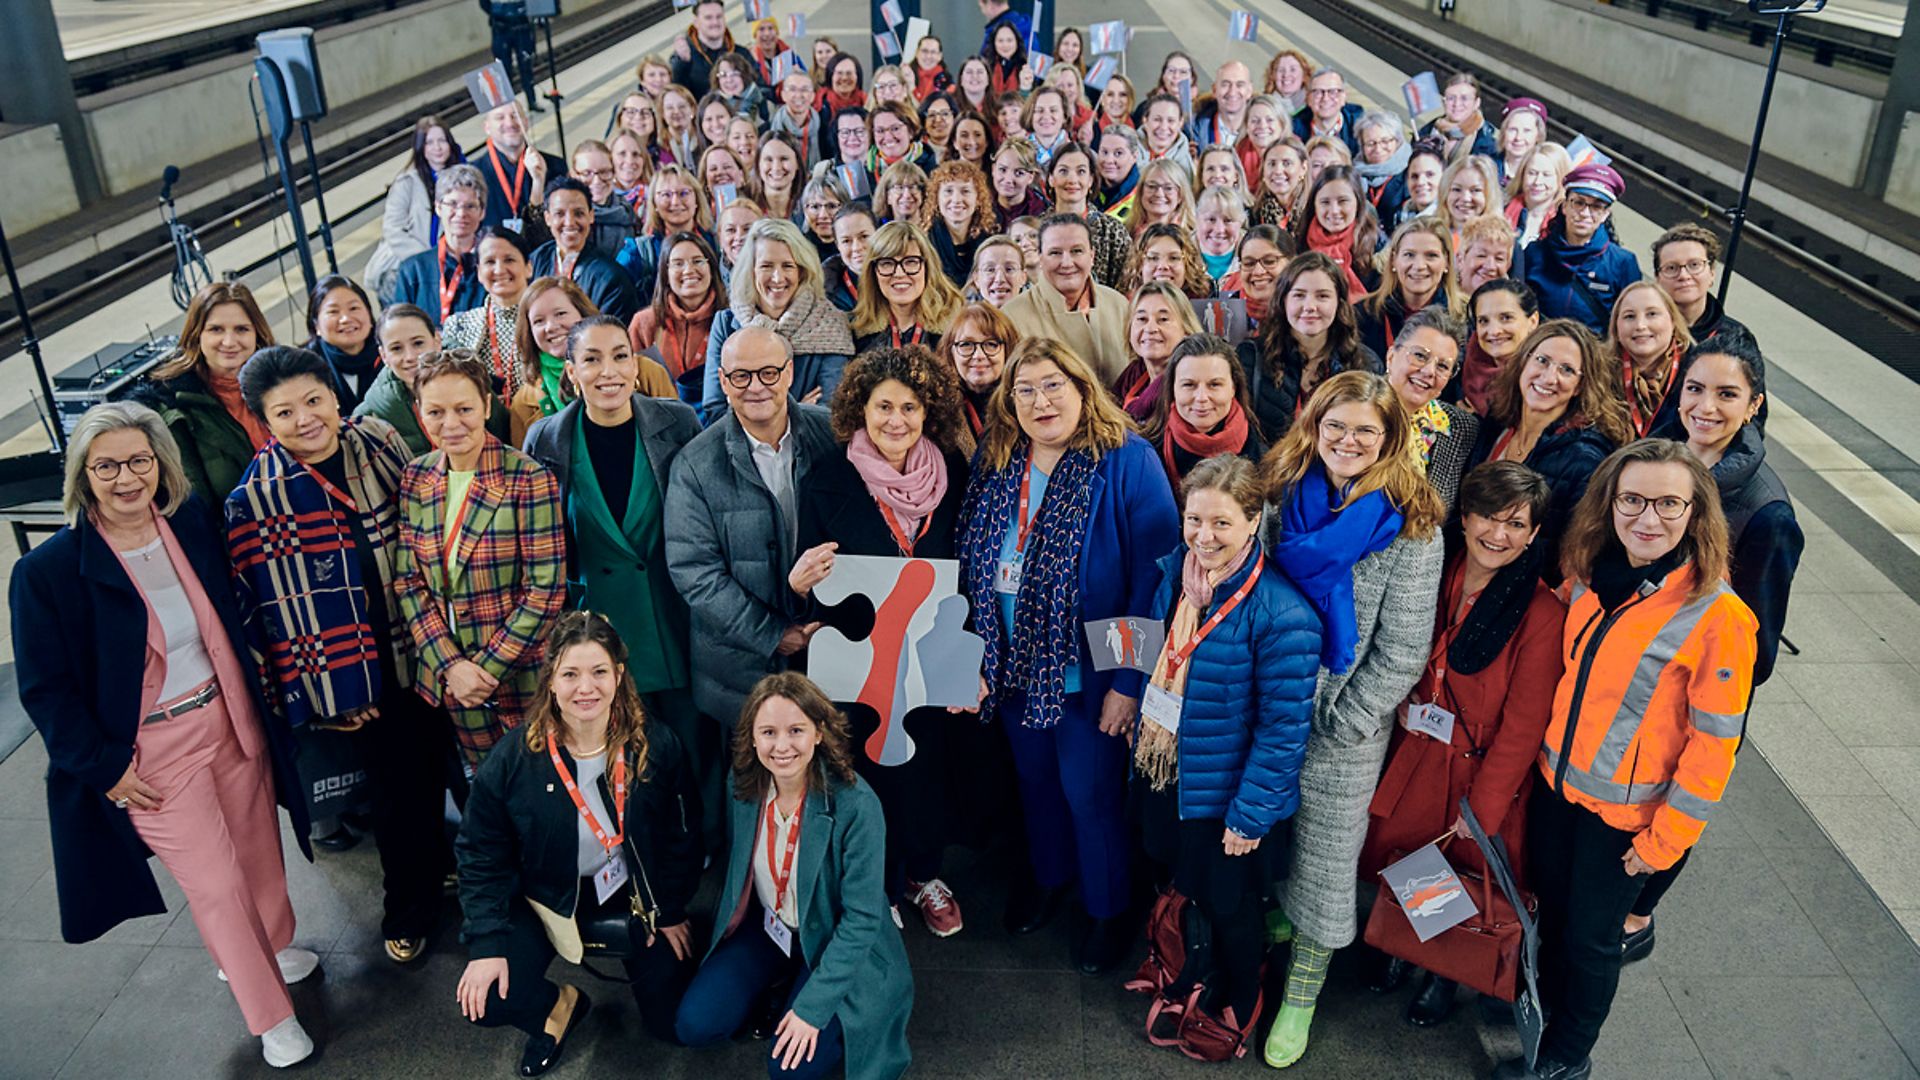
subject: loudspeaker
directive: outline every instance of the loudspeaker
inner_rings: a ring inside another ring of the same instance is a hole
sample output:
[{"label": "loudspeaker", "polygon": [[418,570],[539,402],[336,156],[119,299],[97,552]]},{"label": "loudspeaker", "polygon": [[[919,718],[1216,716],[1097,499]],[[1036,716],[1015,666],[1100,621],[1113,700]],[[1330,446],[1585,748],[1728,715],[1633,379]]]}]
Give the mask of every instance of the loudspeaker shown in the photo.
[{"label": "loudspeaker", "polygon": [[313,31],[309,28],[291,28],[257,35],[256,44],[261,58],[271,62],[281,74],[286,90],[287,101],[293,120],[306,121],[324,117],[328,110],[323,80],[315,47]]},{"label": "loudspeaker", "polygon": [[294,130],[294,120],[289,104],[286,82],[279,67],[272,61],[264,57],[256,57],[254,64],[262,101],[262,106],[267,116],[276,144],[284,146]]},{"label": "loudspeaker", "polygon": [[526,0],[525,9],[529,19],[548,19],[561,17],[561,0]]}]

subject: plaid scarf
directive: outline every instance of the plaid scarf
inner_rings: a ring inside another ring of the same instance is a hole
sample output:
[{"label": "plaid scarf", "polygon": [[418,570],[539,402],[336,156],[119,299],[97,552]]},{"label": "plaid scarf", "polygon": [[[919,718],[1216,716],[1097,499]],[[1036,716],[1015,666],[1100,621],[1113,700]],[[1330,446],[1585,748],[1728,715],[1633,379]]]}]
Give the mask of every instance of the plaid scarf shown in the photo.
[{"label": "plaid scarf", "polygon": [[1085,450],[1072,450],[1063,455],[1049,478],[1026,545],[1010,640],[1002,631],[995,580],[1003,540],[1017,512],[1021,480],[1030,469],[1031,446],[1021,446],[1002,470],[976,469],[970,480],[961,519],[969,523],[960,551],[963,573],[978,625],[991,624],[995,632],[986,635],[983,669],[991,692],[982,714],[1013,690],[1028,695],[1023,725],[1038,729],[1052,728],[1062,719],[1065,694],[1065,671],[1078,661],[1080,634],[1079,570],[1092,497],[1093,456]]},{"label": "plaid scarf", "polygon": [[[251,637],[279,689],[280,708],[293,726],[334,717],[378,701],[382,688],[378,637],[371,625],[367,589],[387,590],[388,640],[392,648],[405,648],[409,638],[398,604],[390,595],[399,530],[398,492],[408,453],[398,434],[382,420],[370,418],[344,421],[339,434],[347,481],[345,492],[355,503],[363,531],[375,543],[372,555],[383,580],[364,583],[348,514],[357,512],[330,496],[311,471],[275,440],[261,450],[226,505],[228,543],[242,612]],[[408,666],[394,659],[403,680]]]}]

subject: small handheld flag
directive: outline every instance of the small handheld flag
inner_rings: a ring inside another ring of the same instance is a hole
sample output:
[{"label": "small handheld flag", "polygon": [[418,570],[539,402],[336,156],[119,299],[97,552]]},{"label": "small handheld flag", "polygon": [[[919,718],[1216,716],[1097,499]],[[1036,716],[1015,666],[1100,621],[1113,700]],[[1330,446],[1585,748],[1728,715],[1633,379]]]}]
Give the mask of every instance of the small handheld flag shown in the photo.
[{"label": "small handheld flag", "polygon": [[477,112],[483,115],[514,100],[515,93],[504,65],[496,60],[482,68],[468,73],[464,80]]},{"label": "small handheld flag", "polygon": [[1565,148],[1574,168],[1586,165],[1608,165],[1612,159],[1597,149],[1585,135],[1578,135]]},{"label": "small handheld flag", "polygon": [[1036,80],[1044,79],[1053,64],[1053,58],[1047,54],[1039,52],[1030,52],[1028,58],[1028,66]]},{"label": "small handheld flag", "polygon": [[749,21],[757,21],[771,17],[772,0],[746,0],[746,4]]},{"label": "small handheld flag", "polygon": [[1249,42],[1256,41],[1259,22],[1256,14],[1242,10],[1235,10],[1229,16],[1229,38],[1234,41]]},{"label": "small handheld flag", "polygon": [[874,38],[878,51],[883,59],[897,59],[902,55],[900,46],[893,32],[889,30],[874,34]]},{"label": "small handheld flag", "polygon": [[784,22],[784,28],[785,34],[788,38],[797,39],[805,36],[807,23],[805,14],[793,13],[786,16]]},{"label": "small handheld flag", "polygon": [[1118,61],[1113,55],[1100,55],[1085,78],[1085,85],[1096,91],[1103,91],[1108,83],[1118,71]]},{"label": "small handheld flag", "polygon": [[906,20],[897,0],[883,0],[879,10],[888,26],[897,28]]},{"label": "small handheld flag", "polygon": [[1124,52],[1128,39],[1127,26],[1121,19],[1093,24],[1089,29],[1091,51],[1097,54],[1118,54]]},{"label": "small handheld flag", "polygon": [[1402,85],[1402,90],[1404,99],[1410,115],[1414,117],[1440,109],[1443,104],[1443,98],[1434,73],[1429,70],[1415,76]]},{"label": "small handheld flag", "polygon": [[868,198],[872,193],[872,188],[864,166],[856,163],[837,166],[834,174],[853,199]]}]

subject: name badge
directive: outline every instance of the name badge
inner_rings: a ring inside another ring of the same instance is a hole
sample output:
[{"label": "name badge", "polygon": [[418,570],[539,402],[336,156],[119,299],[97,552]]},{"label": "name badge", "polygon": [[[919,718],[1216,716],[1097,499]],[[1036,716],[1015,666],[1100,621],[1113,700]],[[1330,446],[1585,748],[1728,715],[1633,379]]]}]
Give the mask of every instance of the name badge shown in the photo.
[{"label": "name badge", "polygon": [[1183,706],[1183,696],[1149,683],[1146,688],[1141,707],[1142,715],[1148,720],[1170,733],[1177,733]]},{"label": "name badge", "polygon": [[1017,556],[1011,559],[1005,559],[998,563],[995,581],[995,591],[1002,594],[1017,595],[1020,589],[1023,567],[1023,559]]},{"label": "name badge", "polygon": [[598,903],[604,905],[628,880],[629,872],[623,858],[609,858],[602,868],[595,873],[594,878]]},{"label": "name badge", "polygon": [[522,218],[515,217],[505,219],[500,223],[504,227],[510,229],[516,232],[524,232],[524,223]]},{"label": "name badge", "polygon": [[1407,726],[1410,731],[1427,735],[1450,746],[1455,720],[1455,715],[1436,704],[1417,704],[1407,707]]},{"label": "name badge", "polygon": [[763,927],[767,935],[780,949],[783,955],[792,956],[792,930],[772,911],[763,909]]}]

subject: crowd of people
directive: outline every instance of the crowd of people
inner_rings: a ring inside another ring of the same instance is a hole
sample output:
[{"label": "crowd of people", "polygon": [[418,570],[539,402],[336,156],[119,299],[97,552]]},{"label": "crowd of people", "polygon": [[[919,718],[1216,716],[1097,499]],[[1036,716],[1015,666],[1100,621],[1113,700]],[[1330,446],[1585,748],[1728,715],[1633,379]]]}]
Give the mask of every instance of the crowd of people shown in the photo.
[{"label": "crowd of people", "polygon": [[[19,561],[10,593],[21,700],[43,736],[63,935],[80,942],[163,906],[147,856],[167,866],[270,1065],[313,1053],[287,990],[319,962],[295,943],[275,801],[312,859],[300,749],[315,732],[355,744],[369,771],[363,825],[380,850],[384,955],[407,966],[432,948],[444,887],[456,880],[468,965],[454,994],[466,1020],[524,1031],[523,1077],[551,1069],[592,1003],[553,961],[619,960],[651,1036],[695,1048],[747,1033],[770,1040],[769,1075],[892,1078],[907,1068],[914,984],[902,938],[912,920],[943,939],[968,925],[942,860],[956,843],[1004,855],[1013,883],[1002,926],[1024,936],[1074,910],[1073,964],[1105,978],[1135,950],[1154,889],[1148,1038],[1212,1061],[1259,1049],[1276,1069],[1305,1056],[1331,954],[1356,947],[1381,993],[1419,975],[1407,1021],[1437,1025],[1475,984],[1386,933],[1381,871],[1434,840],[1460,874],[1490,875],[1464,806],[1538,905],[1543,1044],[1496,1076],[1580,1080],[1626,964],[1652,951],[1655,911],[1724,795],[1754,688],[1770,675],[1803,538],[1764,442],[1766,361],[1753,335],[1713,301],[1718,238],[1686,222],[1655,241],[1647,275],[1608,220],[1626,185],[1607,165],[1573,165],[1532,98],[1491,104],[1462,72],[1428,123],[1348,102],[1344,77],[1294,50],[1204,74],[1178,51],[1140,91],[1122,74],[1089,88],[1087,35],[1066,27],[1047,48],[998,0],[977,53],[924,36],[907,60],[872,71],[830,39],[787,43],[769,18],[735,41],[720,0],[700,0],[669,55],[644,57],[607,133],[559,160],[534,148],[518,101],[494,109],[469,160],[442,122],[422,118],[364,281],[330,275],[307,298],[309,341],[281,346],[245,285],[217,281],[193,298],[175,355],[131,400],[95,406],[71,435],[62,531]],[[815,634],[861,618],[815,595],[842,555],[952,560],[984,657],[972,706],[920,706],[903,718],[918,751],[883,764],[871,704],[830,700],[805,675]],[[1155,623],[1154,653],[1111,668],[1090,625]],[[716,910],[695,910],[707,870],[721,881]],[[1176,948],[1158,918],[1178,898]]]}]

